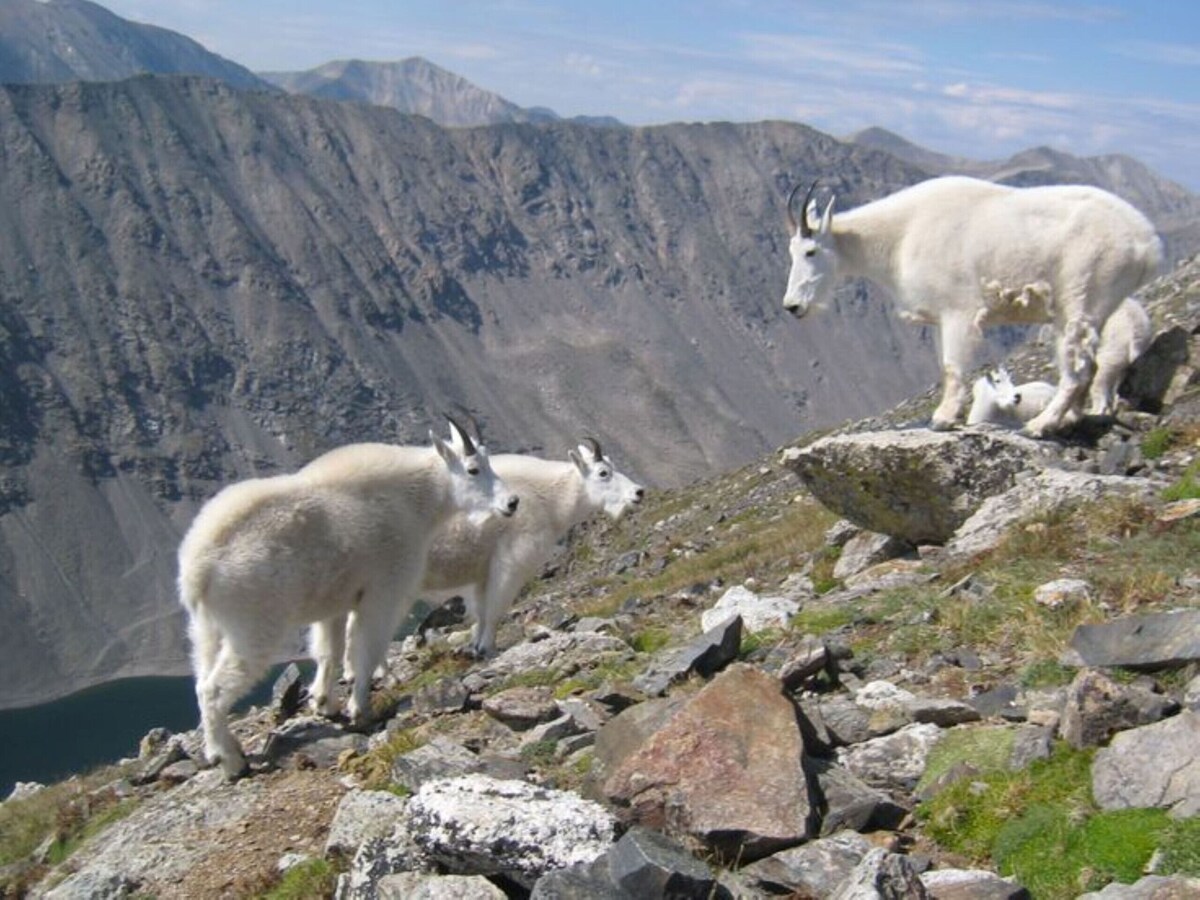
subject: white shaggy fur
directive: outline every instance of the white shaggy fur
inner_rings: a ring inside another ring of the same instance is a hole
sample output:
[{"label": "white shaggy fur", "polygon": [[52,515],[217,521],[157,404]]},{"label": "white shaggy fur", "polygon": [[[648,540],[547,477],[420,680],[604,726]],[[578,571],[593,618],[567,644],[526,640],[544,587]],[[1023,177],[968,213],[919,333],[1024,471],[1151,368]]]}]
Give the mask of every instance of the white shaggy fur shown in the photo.
[{"label": "white shaggy fur", "polygon": [[[406,447],[378,444],[351,445],[326,453],[296,473],[246,481],[227,487],[203,505],[179,549],[179,596],[190,617],[189,631],[206,752],[232,779],[247,770],[243,750],[228,728],[228,711],[265,671],[287,636],[299,627],[356,612],[347,650],[359,671],[372,671],[382,658],[399,617],[410,607],[424,571],[427,550],[435,528],[458,512],[477,522],[516,511],[517,499],[492,471],[485,448],[475,447],[452,423],[450,444],[431,435],[434,447]],[[331,665],[341,661],[343,629],[329,653],[319,656],[313,695],[327,697],[334,677]],[[369,680],[355,687],[348,712],[357,722],[367,717]]]},{"label": "white shaggy fur", "polygon": [[1141,304],[1132,298],[1127,298],[1107,320],[1101,332],[1099,348],[1096,359],[1097,369],[1089,394],[1088,413],[1096,415],[1110,415],[1115,412],[1117,404],[1117,390],[1127,370],[1141,355],[1151,343],[1153,331],[1149,316]]},{"label": "white shaggy fur", "polygon": [[[590,441],[569,452],[569,461],[554,461],[526,455],[498,454],[491,459],[496,472],[521,498],[520,512],[510,519],[489,521],[480,525],[461,515],[452,518],[438,530],[431,547],[421,595],[435,604],[462,595],[476,623],[472,649],[482,657],[494,651],[496,629],[523,586],[537,574],[572,527],[601,511],[615,519],[644,497],[644,489],[616,469],[595,441]],[[326,626],[320,622],[313,630]]]},{"label": "white shaggy fur", "polygon": [[1052,322],[1059,336],[1058,357],[1060,376],[1056,395],[1044,411],[1026,424],[1026,433],[1040,437],[1077,419],[1095,370],[1099,329],[1124,299],[1159,272],[1162,246],[1150,222],[1128,203],[1098,188],[1083,186],[1013,188],[962,176],[932,179],[834,217],[832,198],[814,229],[807,197],[801,222],[788,209],[794,232],[790,242],[791,268],[783,305],[798,317],[828,299],[838,277],[863,276],[889,290],[901,316],[911,321],[939,326],[944,395],[932,418],[932,427],[946,430],[961,418],[967,392],[964,378],[984,326]]},{"label": "white shaggy fur", "polygon": [[989,423],[1018,428],[1042,412],[1051,401],[1056,393],[1056,386],[1044,381],[1028,382],[1019,386],[1014,385],[1007,370],[1002,368],[978,378],[972,388],[973,401],[967,419],[967,425]]}]

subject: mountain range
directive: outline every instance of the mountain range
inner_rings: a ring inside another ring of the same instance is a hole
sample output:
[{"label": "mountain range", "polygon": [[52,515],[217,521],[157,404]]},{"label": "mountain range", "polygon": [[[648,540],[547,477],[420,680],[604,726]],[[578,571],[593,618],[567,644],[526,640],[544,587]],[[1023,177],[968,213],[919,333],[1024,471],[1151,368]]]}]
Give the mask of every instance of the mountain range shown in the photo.
[{"label": "mountain range", "polygon": [[[780,308],[788,261],[783,202],[793,184],[817,175],[845,209],[929,177],[934,172],[864,139],[845,142],[792,122],[635,127],[543,118],[458,128],[485,115],[523,112],[426,63],[341,65],[339,77],[290,81],[294,94],[239,74],[151,74],[111,81],[193,42],[167,31],[125,22],[84,0],[16,1],[0,7],[0,62],[27,62],[0,91],[0,465],[0,706],[30,704],[118,676],[186,671],[181,614],[174,597],[174,550],[199,505],[229,481],[292,469],[333,445],[362,440],[424,442],[443,411],[466,407],[481,423],[492,447],[562,457],[584,434],[596,435],[622,467],[653,486],[673,486],[744,464],[804,431],[871,414],[928,387],[937,378],[932,332],[899,323],[862,283],[847,285],[827,314],[796,324]],[[1177,255],[1194,251],[1195,198],[1146,176],[1136,189]],[[60,84],[32,65],[63,43],[32,39],[70,31],[77,55],[97,61]],[[360,71],[358,103],[307,95]],[[1103,164],[1079,162],[1119,193],[1134,189]]]}]

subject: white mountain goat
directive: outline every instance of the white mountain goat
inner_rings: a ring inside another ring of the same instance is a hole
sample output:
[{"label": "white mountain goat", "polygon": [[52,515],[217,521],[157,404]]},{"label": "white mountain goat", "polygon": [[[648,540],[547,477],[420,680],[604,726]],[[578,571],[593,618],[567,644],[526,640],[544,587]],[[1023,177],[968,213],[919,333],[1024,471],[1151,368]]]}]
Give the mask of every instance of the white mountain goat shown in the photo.
[{"label": "white mountain goat", "polygon": [[1042,412],[1052,400],[1057,390],[1055,386],[1045,381],[1035,381],[1015,386],[1007,369],[1001,368],[978,378],[972,388],[973,401],[967,417],[967,425],[989,423],[1018,428]]},{"label": "white mountain goat", "polygon": [[1150,317],[1140,303],[1128,297],[1106,321],[1101,332],[1097,358],[1097,371],[1089,391],[1088,413],[1096,415],[1111,415],[1116,409],[1118,388],[1127,370],[1149,346],[1154,335]]},{"label": "white mountain goat", "polygon": [[797,187],[788,198],[791,269],[782,305],[798,317],[827,301],[838,278],[861,275],[891,292],[901,318],[940,329],[943,395],[931,419],[934,429],[947,429],[960,419],[967,395],[964,378],[984,326],[1052,322],[1059,336],[1058,357],[1060,376],[1057,393],[1046,409],[1026,425],[1025,432],[1038,437],[1071,423],[1079,414],[1094,372],[1099,329],[1121,302],[1158,272],[1162,256],[1160,241],[1148,219],[1126,202],[1098,188],[1083,186],[1009,187],[965,177],[939,177],[833,217],[834,199],[830,199],[815,228],[809,216],[814,183],[804,200],[799,222],[792,208]]},{"label": "white mountain goat", "polygon": [[[433,448],[357,443],[328,452],[295,473],[250,480],[226,487],[202,507],[179,548],[179,599],[190,615],[189,632],[206,753],[231,779],[247,771],[245,757],[227,722],[229,710],[266,670],[288,635],[301,626],[357,613],[347,651],[358,671],[372,671],[383,657],[399,618],[410,608],[424,572],[427,551],[435,529],[458,512],[474,523],[515,513],[519,498],[493,473],[486,450],[452,422],[449,444],[430,433]],[[313,696],[327,696],[342,657],[344,629],[336,632],[330,652],[319,656]],[[369,679],[354,688],[348,711],[353,720],[362,721],[369,715]]]},{"label": "white mountain goat", "polygon": [[[462,515],[454,516],[439,529],[431,546],[421,596],[437,604],[462,595],[476,622],[472,650],[481,657],[494,651],[496,629],[523,586],[543,567],[571,527],[602,511],[615,520],[644,498],[644,489],[614,467],[595,439],[589,438],[568,454],[570,461],[554,461],[526,455],[499,454],[491,458],[496,474],[521,497],[520,513],[510,519],[477,523]],[[327,627],[328,623],[318,623],[313,630]]]}]

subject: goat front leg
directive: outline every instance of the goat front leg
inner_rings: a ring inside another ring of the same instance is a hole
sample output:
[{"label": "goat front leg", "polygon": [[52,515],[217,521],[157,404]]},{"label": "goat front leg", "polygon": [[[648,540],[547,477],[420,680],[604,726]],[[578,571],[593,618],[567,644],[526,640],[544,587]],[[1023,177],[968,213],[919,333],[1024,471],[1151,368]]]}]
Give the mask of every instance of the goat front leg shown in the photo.
[{"label": "goat front leg", "polygon": [[311,689],[310,707],[319,715],[331,717],[340,712],[340,704],[334,689],[337,668],[342,662],[345,651],[345,637],[347,629],[347,614],[342,614],[311,624],[309,634],[309,645],[310,653],[318,665]]},{"label": "goat front leg", "polygon": [[966,375],[971,365],[980,336],[979,328],[975,324],[972,316],[965,313],[950,313],[941,318],[940,327],[943,396],[931,419],[931,429],[939,431],[949,430],[961,420],[969,395]]},{"label": "goat front leg", "polygon": [[1087,317],[1079,317],[1066,322],[1059,344],[1059,360],[1060,378],[1056,393],[1045,410],[1025,426],[1024,433],[1032,437],[1039,438],[1068,426],[1079,419],[1086,393],[1096,371],[1096,357],[1099,335],[1095,322]]}]

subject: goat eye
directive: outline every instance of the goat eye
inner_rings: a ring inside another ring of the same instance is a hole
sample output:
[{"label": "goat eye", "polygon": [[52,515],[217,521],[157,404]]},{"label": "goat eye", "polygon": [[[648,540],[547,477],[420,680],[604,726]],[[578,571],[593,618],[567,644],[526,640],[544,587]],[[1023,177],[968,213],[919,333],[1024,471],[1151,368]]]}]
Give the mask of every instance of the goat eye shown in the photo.
[{"label": "goat eye", "polygon": [[599,473],[599,477],[603,479],[607,479],[611,477],[611,472],[606,469],[602,469]]},{"label": "goat eye", "polygon": [[809,258],[814,257],[817,251],[817,248],[813,247],[805,250],[804,255]]},{"label": "goat eye", "polygon": [[473,476],[477,476],[480,472],[479,466],[475,465],[469,465],[466,470],[468,475]]}]

